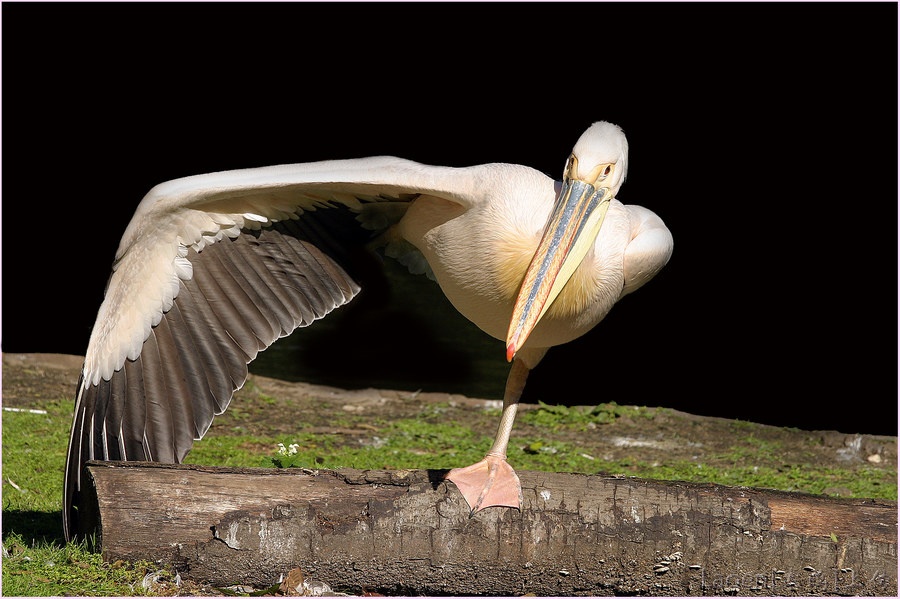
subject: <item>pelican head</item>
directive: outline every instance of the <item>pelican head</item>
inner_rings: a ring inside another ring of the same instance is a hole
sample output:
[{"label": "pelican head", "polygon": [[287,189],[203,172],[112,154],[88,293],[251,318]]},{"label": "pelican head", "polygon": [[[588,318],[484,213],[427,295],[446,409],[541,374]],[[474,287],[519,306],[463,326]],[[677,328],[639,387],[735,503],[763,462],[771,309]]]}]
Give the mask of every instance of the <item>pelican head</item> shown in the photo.
[{"label": "pelican head", "polygon": [[527,269],[514,306],[507,336],[507,358],[510,362],[594,244],[608,209],[610,200],[615,197],[626,176],[628,142],[619,126],[606,122],[597,122],[585,131],[576,143],[564,169],[562,185],[536,251]]}]

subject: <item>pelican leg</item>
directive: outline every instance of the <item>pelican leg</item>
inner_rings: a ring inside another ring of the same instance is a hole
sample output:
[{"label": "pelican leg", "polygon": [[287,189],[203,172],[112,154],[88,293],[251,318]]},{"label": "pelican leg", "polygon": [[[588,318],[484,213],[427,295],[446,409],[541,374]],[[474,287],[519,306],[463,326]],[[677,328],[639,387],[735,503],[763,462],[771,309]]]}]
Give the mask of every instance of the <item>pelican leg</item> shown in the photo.
[{"label": "pelican leg", "polygon": [[507,381],[504,396],[503,410],[494,443],[484,459],[470,466],[451,470],[445,478],[455,484],[471,508],[470,515],[491,506],[520,508],[522,503],[522,493],[519,478],[507,461],[507,449],[518,406],[530,369],[519,360],[514,360]]}]

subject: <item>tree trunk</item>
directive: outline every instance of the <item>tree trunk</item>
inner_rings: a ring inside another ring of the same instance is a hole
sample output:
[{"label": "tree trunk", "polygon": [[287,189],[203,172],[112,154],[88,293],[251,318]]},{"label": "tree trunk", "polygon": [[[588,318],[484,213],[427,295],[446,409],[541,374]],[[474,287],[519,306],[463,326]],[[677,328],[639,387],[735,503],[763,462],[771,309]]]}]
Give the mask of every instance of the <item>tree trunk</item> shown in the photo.
[{"label": "tree trunk", "polygon": [[372,592],[388,595],[761,595],[897,595],[897,502],[877,500],[849,500],[757,489],[626,478],[522,471],[523,510],[491,508],[472,516],[453,484],[443,481],[444,470],[389,471],[272,469],[234,469],[136,462],[89,462],[86,513],[96,513],[100,545],[106,561],[147,559],[171,565],[185,578],[222,587],[237,584],[268,588],[296,567],[307,577],[329,584],[335,591],[356,594]]}]

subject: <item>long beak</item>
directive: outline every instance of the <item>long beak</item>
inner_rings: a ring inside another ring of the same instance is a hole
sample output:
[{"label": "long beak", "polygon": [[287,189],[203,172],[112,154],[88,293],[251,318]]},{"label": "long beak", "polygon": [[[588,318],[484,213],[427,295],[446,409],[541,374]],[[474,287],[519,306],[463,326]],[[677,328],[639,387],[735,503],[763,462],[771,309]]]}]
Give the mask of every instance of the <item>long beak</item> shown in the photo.
[{"label": "long beak", "polygon": [[612,194],[608,187],[597,188],[592,184],[582,180],[566,178],[564,182],[539,245],[527,270],[513,310],[507,337],[507,360],[511,361],[593,245],[606,214]]}]

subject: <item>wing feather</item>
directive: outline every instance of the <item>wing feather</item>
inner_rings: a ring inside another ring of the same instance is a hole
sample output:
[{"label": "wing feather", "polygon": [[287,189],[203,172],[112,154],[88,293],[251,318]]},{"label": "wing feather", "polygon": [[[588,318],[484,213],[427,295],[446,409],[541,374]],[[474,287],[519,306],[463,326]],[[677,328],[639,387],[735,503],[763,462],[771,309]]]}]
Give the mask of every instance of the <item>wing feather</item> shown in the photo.
[{"label": "wing feather", "polygon": [[[217,365],[210,366],[204,359],[204,354],[199,350],[192,331],[184,319],[179,303],[172,308],[160,325],[169,327],[173,346],[170,350],[170,360],[173,364],[173,368],[177,368],[182,379],[181,396],[190,398],[193,419],[186,422],[194,424],[187,429],[194,440],[203,437],[216,412],[218,403],[210,385],[209,376],[218,370]],[[190,446],[189,442],[183,450],[176,450],[179,459],[183,458]],[[220,391],[227,398],[231,387],[223,385]]]},{"label": "wing feather", "polygon": [[165,388],[160,390],[163,395],[162,401],[168,403],[168,413],[162,411],[160,423],[165,431],[171,431],[171,437],[168,443],[164,441],[158,443],[172,459],[156,458],[162,461],[181,461],[193,445],[196,419],[194,408],[197,402],[192,393],[192,386],[188,381],[188,376],[185,371],[187,367],[196,365],[189,356],[182,356],[178,349],[178,344],[174,335],[179,332],[177,328],[171,329],[169,318],[163,318],[158,326],[154,328],[152,337],[156,339],[160,369],[159,376]]},{"label": "wing feather", "polygon": [[143,388],[139,394],[146,399],[145,421],[142,426],[146,440],[145,450],[150,453],[149,460],[168,462],[174,461],[174,452],[170,450],[174,444],[173,417],[170,402],[165,383],[167,375],[163,368],[158,349],[156,329],[154,329],[144,344],[140,357]]},{"label": "wing feather", "polygon": [[103,450],[107,460],[124,460],[126,455],[125,439],[122,433],[124,414],[127,407],[125,403],[126,396],[126,383],[124,375],[112,378],[108,381],[109,389],[105,391],[100,391],[98,395],[109,398],[106,404],[107,409],[106,418],[107,427],[106,431],[107,439]]},{"label": "wing feather", "polygon": [[277,281],[266,265],[260,252],[256,250],[256,239],[247,235],[248,240],[241,244],[239,251],[224,253],[234,266],[236,272],[241,272],[249,289],[257,291],[261,307],[276,320],[277,325],[281,329],[276,329],[272,334],[284,336],[301,324],[301,320],[297,315],[300,309],[295,306],[295,301]]},{"label": "wing feather", "polygon": [[[240,312],[248,323],[250,329],[256,337],[260,350],[265,349],[272,339],[277,339],[281,334],[283,329],[279,317],[275,312],[278,303],[269,300],[269,294],[260,292],[261,280],[255,272],[246,267],[246,263],[240,257],[241,252],[210,252],[209,262],[216,262],[216,269],[220,274],[222,284],[229,287],[230,293]],[[284,307],[280,306],[282,312],[286,315]]]},{"label": "wing feather", "polygon": [[231,396],[231,380],[232,376],[229,372],[227,355],[216,335],[210,333],[210,323],[204,312],[209,308],[202,300],[197,301],[198,293],[193,279],[184,283],[184,288],[179,295],[178,301],[167,314],[169,320],[176,322],[183,331],[178,337],[184,350],[181,355],[192,353],[199,363],[199,371],[196,364],[192,369],[198,386],[206,385],[208,392],[203,395],[213,399],[214,413],[221,413],[226,408]]},{"label": "wing feather", "polygon": [[[63,513],[66,538],[82,532],[78,525],[82,468],[89,459],[182,461],[195,440],[205,435],[215,415],[223,412],[248,376],[247,364],[275,340],[317,320],[358,294],[365,268],[374,261],[366,246],[404,215],[403,205],[421,194],[438,196],[467,208],[477,201],[480,181],[513,165],[485,165],[463,169],[428,166],[392,157],[371,158],[227,171],[174,180],[154,187],[140,203],[121,240],[107,289],[89,342],[78,387],[66,468]],[[384,203],[385,213],[362,209]]]},{"label": "wing feather", "polygon": [[668,263],[673,251],[673,236],[662,220],[653,212],[643,207],[629,204],[627,208],[631,230],[631,241],[625,248],[624,261],[624,286],[620,298],[638,289],[651,279]]},{"label": "wing feather", "polygon": [[[219,344],[228,354],[227,360],[229,364],[245,364],[255,358],[259,348],[257,339],[248,334],[248,328],[243,326],[242,319],[246,317],[233,303],[231,289],[223,288],[222,280],[223,276],[216,267],[217,260],[203,260],[204,268],[195,268],[193,279],[202,298],[202,302],[208,323],[219,340]],[[232,375],[232,381],[238,383],[243,379],[237,380]]]},{"label": "wing feather", "polygon": [[[223,412],[248,375],[247,364],[278,338],[315,321],[356,296],[360,288],[354,275],[354,253],[380,231],[363,229],[355,219],[365,201],[405,201],[428,189],[416,180],[421,166],[394,158],[268,168],[215,174],[173,181],[154,188],[140,204],[121,241],[103,303],[90,340],[78,387],[66,468],[64,526],[67,538],[78,532],[82,468],[89,459],[182,461],[195,439],[203,437],[215,415]],[[328,184],[327,172],[358,180]],[[393,187],[385,185],[385,180],[405,179]]]},{"label": "wing feather", "polygon": [[[146,404],[142,401],[138,402],[130,401],[131,397],[142,397],[144,393],[142,361],[139,356],[136,361],[128,361],[124,366],[113,378],[124,377],[124,387],[125,396],[123,401],[125,408],[121,425],[125,449],[124,460],[152,460],[148,447],[144,446],[144,426],[146,418]],[[105,396],[93,391],[94,404],[105,401]],[[81,457],[86,460],[95,458],[95,454],[90,454]],[[90,386],[92,392],[94,387]]]}]

